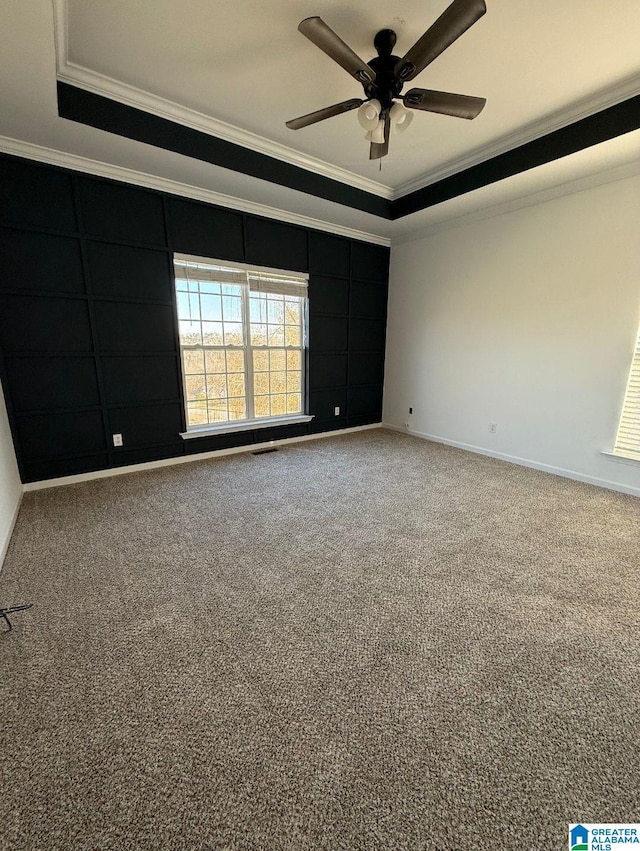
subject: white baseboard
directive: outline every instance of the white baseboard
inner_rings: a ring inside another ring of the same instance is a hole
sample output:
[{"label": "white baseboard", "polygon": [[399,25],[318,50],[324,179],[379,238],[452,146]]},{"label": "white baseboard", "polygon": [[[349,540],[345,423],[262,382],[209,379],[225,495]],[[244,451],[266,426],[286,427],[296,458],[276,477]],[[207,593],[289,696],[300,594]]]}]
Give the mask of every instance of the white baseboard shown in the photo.
[{"label": "white baseboard", "polygon": [[19,512],[22,500],[24,489],[20,494],[19,494],[12,517],[3,539],[0,543],[0,572],[1,572],[8,549]]},{"label": "white baseboard", "polygon": [[28,483],[23,486],[25,492],[73,484],[98,479],[127,474],[229,455],[251,452],[262,449],[336,436],[367,430],[380,428],[382,423],[375,423],[366,425],[277,440],[268,441],[235,447],[192,454],[154,461],[119,467]]},{"label": "white baseboard", "polygon": [[572,470],[565,469],[473,445],[451,440],[446,438],[409,429],[386,423],[382,423],[382,427],[400,433],[426,440],[447,445],[467,451],[505,461],[584,483],[640,497],[640,487],[624,485],[604,479],[586,475]]}]

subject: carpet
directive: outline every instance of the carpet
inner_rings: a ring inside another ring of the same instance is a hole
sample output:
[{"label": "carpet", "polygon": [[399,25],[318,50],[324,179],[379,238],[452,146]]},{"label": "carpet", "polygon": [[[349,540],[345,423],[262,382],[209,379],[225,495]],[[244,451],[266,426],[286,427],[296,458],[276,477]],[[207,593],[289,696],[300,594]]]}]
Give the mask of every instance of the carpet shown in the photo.
[{"label": "carpet", "polygon": [[14,633],[0,635],[0,849],[184,849],[250,851],[449,851],[566,849],[568,822],[631,822],[640,820],[640,616],[640,499],[380,429],[281,447],[277,453],[238,455],[26,493],[0,581],[0,605],[32,601],[34,609],[14,617]]}]

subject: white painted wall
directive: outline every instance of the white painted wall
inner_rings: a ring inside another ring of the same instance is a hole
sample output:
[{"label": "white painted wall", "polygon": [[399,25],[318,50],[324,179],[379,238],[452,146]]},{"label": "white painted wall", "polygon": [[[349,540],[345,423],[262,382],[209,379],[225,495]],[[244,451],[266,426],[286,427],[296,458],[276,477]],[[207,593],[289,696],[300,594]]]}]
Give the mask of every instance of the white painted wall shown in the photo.
[{"label": "white painted wall", "polygon": [[[413,432],[582,478],[640,494],[640,464],[610,459],[601,452],[612,448],[640,318],[640,177],[635,176],[392,246],[383,422],[403,428],[410,405],[414,410],[410,427]],[[497,422],[497,433],[489,434],[489,423]]]},{"label": "white painted wall", "polygon": [[0,569],[4,559],[22,495],[22,486],[18,471],[12,439],[9,426],[2,388],[0,386]]}]

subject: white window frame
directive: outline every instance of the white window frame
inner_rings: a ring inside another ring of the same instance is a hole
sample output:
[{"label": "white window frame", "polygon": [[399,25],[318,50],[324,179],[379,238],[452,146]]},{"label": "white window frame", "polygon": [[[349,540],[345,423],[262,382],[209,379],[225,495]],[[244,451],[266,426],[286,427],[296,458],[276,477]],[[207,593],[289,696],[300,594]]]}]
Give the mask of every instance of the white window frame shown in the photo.
[{"label": "white window frame", "polygon": [[617,458],[630,461],[640,462],[640,329],[639,331],[632,359],[613,452],[609,453]]},{"label": "white window frame", "polygon": [[[192,426],[179,435],[186,440],[211,435],[246,431],[285,425],[310,422],[314,418],[306,413],[255,417],[253,362],[252,353],[257,350],[272,351],[273,347],[252,345],[250,335],[250,293],[257,291],[250,286],[250,278],[261,274],[285,276],[298,283],[303,281],[308,284],[308,274],[304,273],[221,260],[215,258],[173,253],[174,291],[177,295],[175,284],[175,270],[177,264],[193,264],[217,266],[245,273],[246,281],[243,285],[242,308],[242,319],[244,343],[237,348],[245,353],[245,395],[247,415],[246,419]],[[306,407],[307,363],[308,337],[308,299],[305,297],[302,309],[302,332],[300,346],[292,347],[285,344],[281,347],[287,351],[299,351],[301,358],[301,386],[300,391],[303,411]],[[180,364],[184,386],[186,386],[183,351],[188,350],[229,350],[229,346],[183,345],[179,338]],[[188,423],[187,393],[183,391],[183,402],[185,413],[185,422]],[[176,314],[179,323],[179,316],[176,302]]]}]

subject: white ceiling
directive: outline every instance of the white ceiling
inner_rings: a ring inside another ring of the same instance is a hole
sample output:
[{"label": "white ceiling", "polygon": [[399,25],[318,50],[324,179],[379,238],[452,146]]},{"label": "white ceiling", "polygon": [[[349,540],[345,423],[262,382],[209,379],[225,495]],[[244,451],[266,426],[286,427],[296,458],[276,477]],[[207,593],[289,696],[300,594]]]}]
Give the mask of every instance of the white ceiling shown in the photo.
[{"label": "white ceiling", "polygon": [[238,0],[213,3],[209,0],[68,0],[68,59],[80,67],[236,127],[397,190],[452,168],[461,158],[484,158],[481,152],[531,127],[531,135],[550,121],[562,123],[587,101],[607,100],[639,72],[640,10],[639,0],[618,0],[610,7],[582,0],[542,0],[526,3],[509,0],[487,0],[488,12],[410,85],[487,97],[487,106],[477,119],[470,121],[419,112],[407,133],[392,139],[390,155],[380,164],[368,161],[368,144],[353,112],[298,131],[287,130],[285,120],[346,99],[363,96],[360,85],[296,30],[301,18],[319,14],[366,62],[374,56],[373,37],[380,28],[391,27],[398,33],[396,52],[402,56],[448,5],[450,0],[371,0],[352,2],[333,0]]},{"label": "white ceiling", "polygon": [[396,5],[380,0],[341,2],[337,0],[218,0],[0,0],[3,30],[0,58],[0,150],[73,165],[97,172],[122,176],[132,168],[131,181],[145,183],[141,174],[191,187],[193,197],[229,196],[229,206],[260,205],[285,218],[329,223],[334,228],[385,238],[446,222],[488,207],[498,209],[524,195],[532,199],[568,182],[606,179],[639,158],[640,130],[394,222],[57,117],[56,76],[204,128],[392,198],[640,92],[637,43],[640,32],[639,0],[617,0],[611,7],[575,0],[541,0],[529,5],[509,0],[487,0],[488,13],[416,79],[415,85],[487,97],[487,108],[472,122],[419,112],[406,134],[394,137],[381,174],[368,159],[368,147],[353,112],[299,131],[286,130],[284,120],[360,94],[359,85],[296,30],[301,18],[318,14],[367,61],[373,54],[372,37],[379,28],[390,26],[398,32],[397,53],[404,53],[445,8],[448,0],[398,0]]}]

